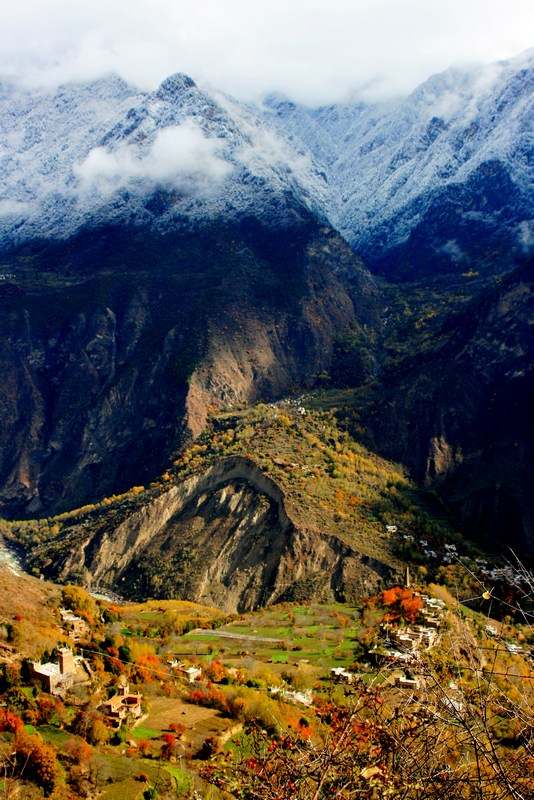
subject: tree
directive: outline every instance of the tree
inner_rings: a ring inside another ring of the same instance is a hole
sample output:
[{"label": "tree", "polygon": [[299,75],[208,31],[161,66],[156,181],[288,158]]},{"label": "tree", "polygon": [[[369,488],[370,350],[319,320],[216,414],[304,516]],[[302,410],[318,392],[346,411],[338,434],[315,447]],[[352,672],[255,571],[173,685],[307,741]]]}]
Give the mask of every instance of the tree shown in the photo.
[{"label": "tree", "polygon": [[96,745],[105,744],[108,740],[110,736],[110,731],[104,721],[100,719],[95,719],[92,724],[89,737],[92,744]]},{"label": "tree", "polygon": [[370,687],[361,682],[347,694],[345,704],[333,702],[315,710],[314,736],[285,732],[279,737],[268,735],[262,722],[251,719],[246,724],[245,735],[234,752],[218,756],[203,771],[203,778],[235,797],[251,800],[351,800],[393,798],[405,800],[459,800],[464,797],[482,800],[525,800],[534,798],[534,711],[526,706],[521,708],[522,744],[516,751],[501,747],[492,734],[491,697],[482,685],[464,702],[456,701],[454,695],[429,673],[427,701],[400,708],[384,702],[384,688]]},{"label": "tree", "polygon": [[177,739],[174,734],[164,734],[163,737],[164,743],[161,749],[160,755],[163,760],[170,761],[172,757],[175,757],[178,751]]},{"label": "tree", "polygon": [[139,754],[144,758],[152,756],[153,750],[153,746],[150,741],[145,739],[140,739],[137,744]]},{"label": "tree", "polygon": [[172,722],[169,726],[169,730],[174,733],[177,739],[180,739],[187,730],[187,726],[182,723],[178,722]]},{"label": "tree", "polygon": [[40,736],[27,734],[23,728],[16,726],[13,751],[15,755],[16,772],[30,779],[43,789],[45,796],[49,796],[54,790],[59,774],[59,767],[54,749],[42,742]]}]

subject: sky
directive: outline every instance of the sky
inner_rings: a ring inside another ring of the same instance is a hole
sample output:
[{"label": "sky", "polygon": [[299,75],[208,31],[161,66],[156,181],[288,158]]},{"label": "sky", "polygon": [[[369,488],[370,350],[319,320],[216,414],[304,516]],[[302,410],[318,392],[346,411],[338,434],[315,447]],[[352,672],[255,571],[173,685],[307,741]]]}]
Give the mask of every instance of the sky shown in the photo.
[{"label": "sky", "polygon": [[5,0],[0,10],[0,73],[33,85],[54,86],[72,80],[89,80],[114,71],[141,89],[155,89],[164,78],[175,72],[186,72],[199,83],[223,90],[238,98],[253,100],[273,91],[311,105],[357,98],[379,99],[408,93],[427,77],[452,65],[463,66],[510,58],[534,45],[534,3],[530,0],[62,0]]}]

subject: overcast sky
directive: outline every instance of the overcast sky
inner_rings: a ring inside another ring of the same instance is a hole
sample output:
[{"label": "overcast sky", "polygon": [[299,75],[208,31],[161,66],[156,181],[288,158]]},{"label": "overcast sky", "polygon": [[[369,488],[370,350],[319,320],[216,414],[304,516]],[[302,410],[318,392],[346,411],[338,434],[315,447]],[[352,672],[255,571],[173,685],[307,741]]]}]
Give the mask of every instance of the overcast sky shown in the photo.
[{"label": "overcast sky", "polygon": [[87,80],[113,70],[143,89],[153,89],[172,72],[186,72],[201,84],[208,83],[241,98],[252,98],[275,90],[310,104],[338,101],[359,94],[368,98],[408,92],[429,75],[455,64],[464,65],[513,57],[533,45],[534,2],[527,0],[68,0],[2,0],[0,12],[0,72],[49,87],[68,80]]}]

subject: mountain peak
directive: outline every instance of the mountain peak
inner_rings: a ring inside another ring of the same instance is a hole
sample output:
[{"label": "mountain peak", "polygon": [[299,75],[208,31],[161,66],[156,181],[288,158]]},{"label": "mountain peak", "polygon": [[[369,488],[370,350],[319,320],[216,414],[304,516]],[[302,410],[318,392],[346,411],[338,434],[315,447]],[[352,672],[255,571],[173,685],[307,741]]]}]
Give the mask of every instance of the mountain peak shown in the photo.
[{"label": "mountain peak", "polygon": [[172,99],[181,94],[197,88],[197,86],[193,79],[184,73],[175,73],[164,80],[160,85],[156,93],[156,95],[159,99],[166,100]]}]

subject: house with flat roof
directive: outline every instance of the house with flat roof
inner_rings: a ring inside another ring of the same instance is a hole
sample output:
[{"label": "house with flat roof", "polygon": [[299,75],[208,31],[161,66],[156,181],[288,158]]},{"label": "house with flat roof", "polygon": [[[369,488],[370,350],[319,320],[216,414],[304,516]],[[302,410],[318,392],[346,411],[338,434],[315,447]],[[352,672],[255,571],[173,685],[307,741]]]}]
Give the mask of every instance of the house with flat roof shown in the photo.
[{"label": "house with flat roof", "polygon": [[31,669],[32,677],[40,681],[44,691],[53,694],[61,694],[71,687],[75,680],[77,673],[77,667],[74,655],[70,648],[58,648],[58,663],[50,662],[43,664],[39,662],[31,662]]},{"label": "house with flat roof", "polygon": [[141,706],[142,694],[138,693],[131,693],[129,690],[129,685],[126,683],[119,687],[118,692],[102,704],[102,709],[112,728],[119,729],[124,721],[128,719],[133,720],[139,719],[142,713]]}]

